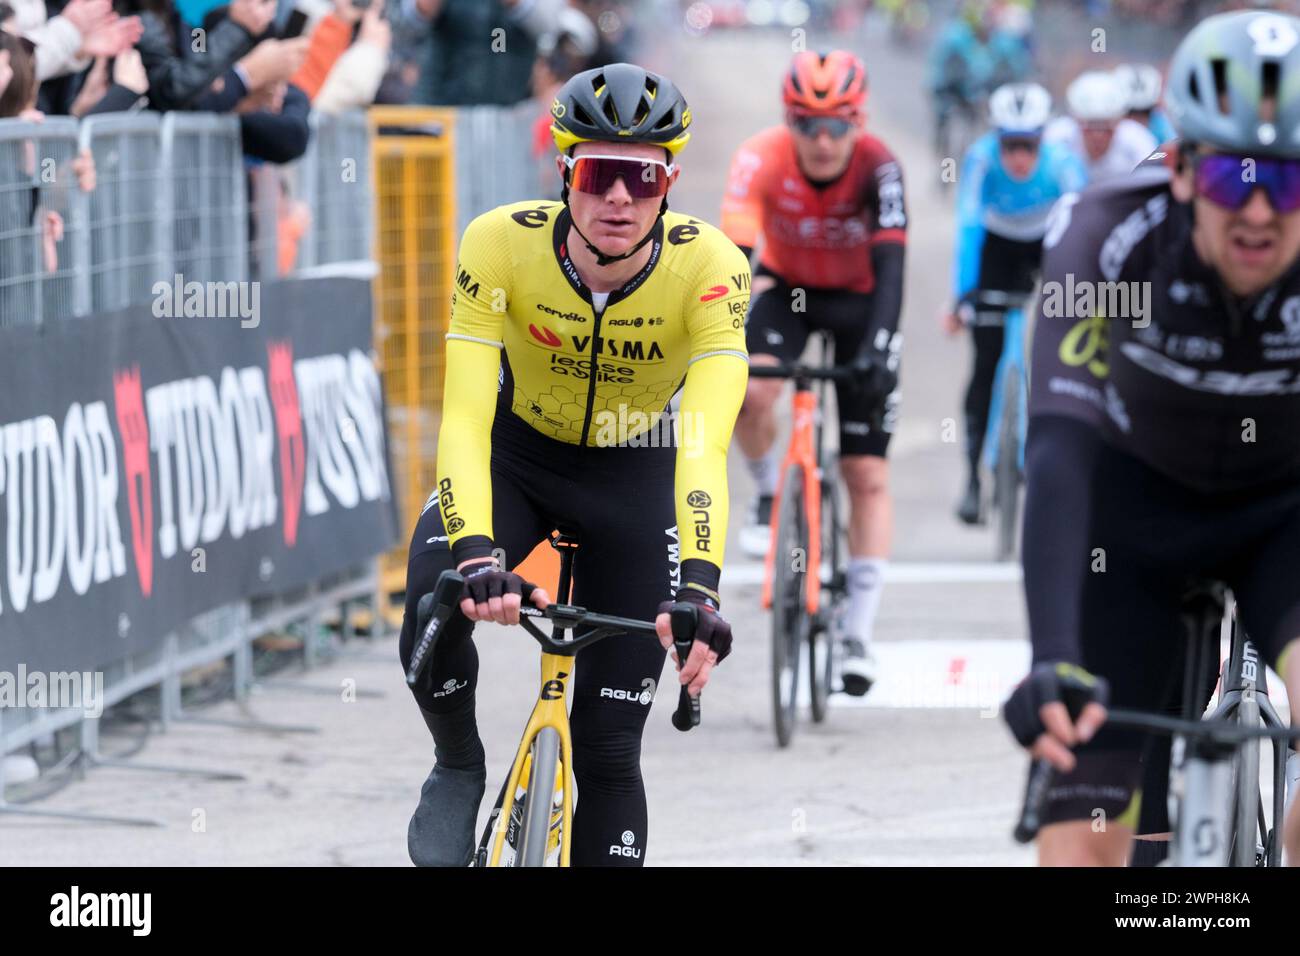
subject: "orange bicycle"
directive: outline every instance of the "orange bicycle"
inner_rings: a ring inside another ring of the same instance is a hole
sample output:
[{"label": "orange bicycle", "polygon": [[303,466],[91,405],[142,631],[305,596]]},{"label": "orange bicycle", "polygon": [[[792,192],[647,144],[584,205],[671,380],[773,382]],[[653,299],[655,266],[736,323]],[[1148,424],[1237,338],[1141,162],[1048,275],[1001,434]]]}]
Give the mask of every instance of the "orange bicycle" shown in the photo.
[{"label": "orange bicycle", "polygon": [[[812,720],[819,723],[825,719],[834,670],[834,651],[830,633],[832,611],[846,591],[843,521],[837,479],[837,452],[826,449],[823,401],[828,382],[851,381],[855,373],[847,367],[833,367],[827,362],[818,366],[791,364],[750,366],[751,378],[790,378],[794,382],[792,431],[779,476],[771,520],[771,539],[765,562],[761,600],[763,608],[772,610],[772,682],[775,730],[779,747],[788,746],[793,733],[802,646],[808,646]],[[829,336],[821,335],[823,359],[830,356]],[[870,427],[881,426],[882,410],[877,411]]]}]

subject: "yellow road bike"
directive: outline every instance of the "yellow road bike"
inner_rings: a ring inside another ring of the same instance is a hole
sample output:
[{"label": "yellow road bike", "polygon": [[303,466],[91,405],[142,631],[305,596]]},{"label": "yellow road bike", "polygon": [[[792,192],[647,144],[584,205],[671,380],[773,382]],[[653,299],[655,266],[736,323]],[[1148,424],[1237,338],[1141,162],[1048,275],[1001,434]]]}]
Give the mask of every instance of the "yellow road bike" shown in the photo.
[{"label": "yellow road bike", "polygon": [[[544,611],[530,605],[525,593],[520,623],[542,648],[540,690],[511,767],[484,830],[473,866],[570,866],[571,826],[575,790],[567,692],[575,657],[582,648],[616,634],[656,635],[654,622],[599,614],[568,603],[552,603]],[[462,594],[463,576],[451,569],[441,574],[434,591],[421,600],[420,619],[428,621],[414,650],[407,679],[413,685],[432,656],[441,628],[456,610]],[[688,656],[696,626],[696,608],[680,604],[671,615],[674,644],[681,662]],[[573,563],[578,544],[575,538],[557,533],[549,539],[561,556],[557,596],[571,597]],[[685,732],[700,722],[700,702],[683,687],[671,722]],[[549,636],[533,622],[534,617],[549,619],[553,626]]]}]

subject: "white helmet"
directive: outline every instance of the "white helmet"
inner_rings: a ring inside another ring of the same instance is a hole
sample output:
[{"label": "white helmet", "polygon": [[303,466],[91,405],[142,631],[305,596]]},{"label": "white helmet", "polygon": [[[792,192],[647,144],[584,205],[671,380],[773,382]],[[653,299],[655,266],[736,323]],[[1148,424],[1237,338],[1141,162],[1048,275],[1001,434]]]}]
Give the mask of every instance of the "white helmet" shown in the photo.
[{"label": "white helmet", "polygon": [[1147,112],[1152,110],[1158,105],[1162,89],[1162,81],[1160,73],[1155,67],[1148,64],[1125,64],[1116,68],[1113,73],[1121,83],[1128,94],[1127,110]]},{"label": "white helmet", "polygon": [[1070,113],[1079,121],[1115,120],[1124,116],[1127,111],[1129,97],[1124,86],[1113,73],[1100,71],[1088,71],[1079,75],[1068,87],[1066,97]]},{"label": "white helmet", "polygon": [[991,95],[989,101],[990,122],[1001,134],[1036,134],[1041,132],[1051,116],[1051,96],[1045,88],[1035,83],[1009,83],[998,87]]}]

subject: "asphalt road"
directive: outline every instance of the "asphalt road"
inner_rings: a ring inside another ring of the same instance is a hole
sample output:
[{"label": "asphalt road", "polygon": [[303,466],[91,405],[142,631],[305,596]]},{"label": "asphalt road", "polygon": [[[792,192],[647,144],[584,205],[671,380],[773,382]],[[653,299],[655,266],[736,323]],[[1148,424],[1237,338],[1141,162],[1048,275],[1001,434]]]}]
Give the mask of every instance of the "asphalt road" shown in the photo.
[{"label": "asphalt road", "polygon": [[[946,295],[953,232],[951,211],[934,190],[935,163],[926,146],[928,114],[917,63],[865,35],[837,40],[866,52],[871,74],[870,125],[902,159],[910,213],[902,419],[891,452],[896,513],[894,558],[876,629],[883,681],[859,707],[837,698],[826,724],[801,723],[790,749],[777,750],[770,717],[768,623],[758,604],[758,569],[731,547],[723,604],[736,632],[736,649],[705,692],[703,728],[684,736],[669,726],[672,695],[666,693],[650,715],[643,756],[651,811],[649,865],[898,864],[1024,865],[1033,857],[1009,838],[1024,767],[994,708],[1028,658],[1017,568],[992,565],[992,532],[959,528],[950,511],[962,477],[956,434],[969,346],[943,338],[935,319]],[[401,681],[391,636],[284,686],[265,687],[254,694],[248,711],[264,722],[313,725],[317,733],[266,732],[187,722],[155,736],[138,759],[157,764],[239,770],[248,779],[236,783],[105,766],[44,802],[43,807],[156,817],[164,828],[129,828],[0,816],[0,864],[219,865],[224,864],[405,865],[405,827],[433,758],[429,737]],[[716,222],[729,157],[740,139],[779,119],[778,80],[790,53],[789,36],[751,33],[675,39],[656,60],[687,93],[696,115],[695,132],[674,207]],[[476,634],[481,657],[480,724],[489,759],[489,798],[506,770],[536,688],[536,647],[520,632],[485,626]],[[748,495],[748,478],[733,454],[733,515]],[[341,689],[348,681],[379,696],[346,701]],[[229,702],[203,716],[242,717]]]}]

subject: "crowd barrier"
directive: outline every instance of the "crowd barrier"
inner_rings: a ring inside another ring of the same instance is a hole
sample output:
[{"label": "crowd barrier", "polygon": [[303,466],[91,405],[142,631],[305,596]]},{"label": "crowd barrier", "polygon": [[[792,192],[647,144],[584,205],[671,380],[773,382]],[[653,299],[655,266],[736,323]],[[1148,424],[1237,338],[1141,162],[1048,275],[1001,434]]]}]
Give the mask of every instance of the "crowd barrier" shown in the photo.
[{"label": "crowd barrier", "polygon": [[[180,716],[180,678],[184,670],[229,657],[236,697],[246,696],[252,680],[251,641],[288,628],[310,636],[331,618],[340,633],[379,632],[386,611],[389,626],[401,618],[391,601],[405,587],[405,535],[432,489],[443,380],[443,343],[454,279],[456,240],[470,218],[500,203],[537,196],[538,166],[529,141],[537,106],[531,103],[512,108],[445,109],[378,107],[364,113],[312,118],[313,138],[307,154],[290,167],[246,166],[240,152],[237,119],[203,114],[121,114],[75,120],[53,117],[40,124],[0,121],[0,329],[110,311],[149,302],[159,280],[235,282],[281,275],[372,275],[374,347],[383,381],[392,494],[397,508],[398,543],[378,564],[369,561],[295,592],[217,607],[179,626],[147,654],[124,657],[103,668],[106,706],[156,686],[164,728]],[[0,756],[78,723],[82,760],[98,760],[97,723],[77,711],[50,709],[0,712]],[[94,154],[97,183],[83,191],[73,163],[81,149]],[[301,204],[307,226],[299,237],[282,228],[294,204]],[[303,654],[310,663],[316,643],[304,637]],[[6,809],[0,760],[0,809]],[[47,223],[57,212],[61,236]]]}]

